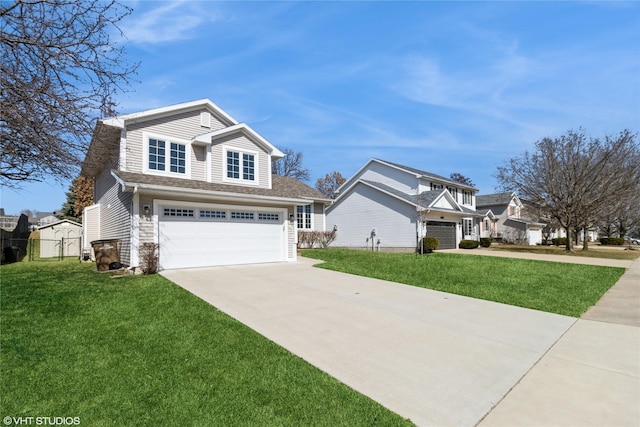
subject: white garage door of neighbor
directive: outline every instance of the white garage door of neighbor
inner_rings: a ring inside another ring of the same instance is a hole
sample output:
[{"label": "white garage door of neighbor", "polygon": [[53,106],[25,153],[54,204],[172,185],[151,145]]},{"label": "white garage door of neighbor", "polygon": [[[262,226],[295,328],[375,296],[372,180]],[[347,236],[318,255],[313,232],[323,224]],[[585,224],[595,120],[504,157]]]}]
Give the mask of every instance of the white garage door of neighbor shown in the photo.
[{"label": "white garage door of neighbor", "polygon": [[169,269],[274,262],[286,261],[284,211],[278,212],[216,207],[203,209],[195,208],[173,208],[161,207],[159,226],[159,260],[161,269]]}]

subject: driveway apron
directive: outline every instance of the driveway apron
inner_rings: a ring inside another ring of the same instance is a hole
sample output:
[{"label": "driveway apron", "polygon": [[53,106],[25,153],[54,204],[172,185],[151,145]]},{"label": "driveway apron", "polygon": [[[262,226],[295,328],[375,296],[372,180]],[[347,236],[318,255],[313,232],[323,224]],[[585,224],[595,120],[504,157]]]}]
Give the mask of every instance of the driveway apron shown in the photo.
[{"label": "driveway apron", "polygon": [[573,318],[373,279],[313,268],[314,261],[302,258],[298,262],[165,271],[165,277],[344,383],[419,425],[473,426],[479,422],[523,377],[575,322]]}]

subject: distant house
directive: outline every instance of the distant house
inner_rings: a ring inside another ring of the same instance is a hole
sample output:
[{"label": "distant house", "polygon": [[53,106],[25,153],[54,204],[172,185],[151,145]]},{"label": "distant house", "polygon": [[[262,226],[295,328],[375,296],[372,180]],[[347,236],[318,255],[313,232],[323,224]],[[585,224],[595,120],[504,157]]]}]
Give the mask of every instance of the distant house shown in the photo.
[{"label": "distant house", "polygon": [[514,193],[506,193],[487,194],[476,196],[476,206],[479,211],[487,212],[491,212],[494,218],[495,224],[494,232],[496,240],[508,243],[513,243],[533,245],[541,244],[543,239],[542,232],[546,224],[528,219],[523,215],[524,211],[524,205],[518,196]]},{"label": "distant house", "polygon": [[142,266],[145,246],[159,245],[159,269],[165,269],[289,261],[296,260],[297,230],[324,231],[326,196],[295,179],[271,174],[272,162],[285,156],[281,151],[246,124],[237,121],[208,99],[194,101],[98,120],[82,170],[82,175],[94,178],[94,205],[84,209],[83,222],[87,243],[96,239],[118,240],[120,262],[131,267]]},{"label": "distant house", "polygon": [[332,246],[392,251],[416,251],[423,236],[431,236],[439,239],[439,249],[454,249],[462,239],[479,240],[481,227],[480,220],[484,216],[477,213],[475,206],[476,188],[449,179],[429,172],[379,159],[371,159],[339,188],[337,197],[332,205],[327,208],[327,227],[337,229],[337,236]]}]

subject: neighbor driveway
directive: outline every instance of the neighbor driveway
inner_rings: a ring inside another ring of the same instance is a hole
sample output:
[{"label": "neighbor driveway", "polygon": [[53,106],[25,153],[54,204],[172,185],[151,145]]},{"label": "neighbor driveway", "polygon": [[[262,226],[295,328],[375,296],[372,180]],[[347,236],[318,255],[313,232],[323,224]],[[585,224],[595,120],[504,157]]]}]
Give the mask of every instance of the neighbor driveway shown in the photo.
[{"label": "neighbor driveway", "polygon": [[162,275],[351,387],[419,425],[475,426],[527,373],[578,319],[373,279],[345,274],[312,267],[314,261],[299,257],[299,262],[288,264],[269,264],[166,271]]}]

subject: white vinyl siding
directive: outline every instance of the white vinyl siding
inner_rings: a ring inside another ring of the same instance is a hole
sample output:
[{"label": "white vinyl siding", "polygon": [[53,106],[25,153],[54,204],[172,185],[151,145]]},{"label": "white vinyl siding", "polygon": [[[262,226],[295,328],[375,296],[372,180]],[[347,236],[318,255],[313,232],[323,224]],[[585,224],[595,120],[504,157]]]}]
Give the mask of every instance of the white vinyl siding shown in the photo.
[{"label": "white vinyl siding", "polygon": [[397,199],[363,184],[356,184],[346,197],[339,201],[327,215],[326,221],[329,229],[337,226],[337,236],[332,246],[339,247],[371,247],[371,241],[367,242],[367,238],[370,238],[372,230],[376,230],[375,242],[379,239],[381,248],[400,248],[415,249],[417,244],[416,235],[416,208]]}]

